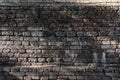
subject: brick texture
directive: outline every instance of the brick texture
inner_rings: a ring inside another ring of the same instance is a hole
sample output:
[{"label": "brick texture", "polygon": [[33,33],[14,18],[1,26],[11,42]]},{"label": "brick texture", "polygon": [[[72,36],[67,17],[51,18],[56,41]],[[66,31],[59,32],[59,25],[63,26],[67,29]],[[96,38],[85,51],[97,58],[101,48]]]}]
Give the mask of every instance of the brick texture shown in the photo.
[{"label": "brick texture", "polygon": [[[33,5],[32,3],[25,5],[23,0],[23,4],[12,4],[0,5],[0,62],[0,80],[120,80],[120,71],[119,67],[120,63],[120,42],[119,44],[120,36],[120,6],[100,6],[80,5],[78,3],[72,2],[72,4],[67,2],[58,2],[50,3],[52,2],[44,3],[37,3]],[[15,3],[19,2],[19,0],[15,0],[17,1]],[[27,0],[32,2],[33,0]]]}]

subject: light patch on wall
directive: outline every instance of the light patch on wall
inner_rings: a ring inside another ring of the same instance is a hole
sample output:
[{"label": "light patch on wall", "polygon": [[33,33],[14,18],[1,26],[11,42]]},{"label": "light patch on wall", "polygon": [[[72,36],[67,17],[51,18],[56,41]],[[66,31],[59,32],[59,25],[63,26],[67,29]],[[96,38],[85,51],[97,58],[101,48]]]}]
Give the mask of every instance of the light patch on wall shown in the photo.
[{"label": "light patch on wall", "polygon": [[4,2],[4,0],[0,0],[0,3]]}]

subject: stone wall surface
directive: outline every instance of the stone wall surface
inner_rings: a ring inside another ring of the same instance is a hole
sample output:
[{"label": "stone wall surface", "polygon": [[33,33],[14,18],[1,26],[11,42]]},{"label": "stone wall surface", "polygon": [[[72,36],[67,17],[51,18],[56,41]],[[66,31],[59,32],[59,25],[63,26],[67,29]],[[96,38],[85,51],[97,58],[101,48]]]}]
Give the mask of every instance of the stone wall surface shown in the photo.
[{"label": "stone wall surface", "polygon": [[[114,6],[102,6],[90,5],[84,4],[84,5],[73,2],[68,3],[68,2],[51,2],[49,3],[30,3],[24,4],[26,3],[20,4],[22,3],[16,4],[1,4],[0,7],[0,80],[120,80],[120,68],[119,70],[120,64],[120,25],[120,5]],[[15,2],[20,1],[18,0]]]}]

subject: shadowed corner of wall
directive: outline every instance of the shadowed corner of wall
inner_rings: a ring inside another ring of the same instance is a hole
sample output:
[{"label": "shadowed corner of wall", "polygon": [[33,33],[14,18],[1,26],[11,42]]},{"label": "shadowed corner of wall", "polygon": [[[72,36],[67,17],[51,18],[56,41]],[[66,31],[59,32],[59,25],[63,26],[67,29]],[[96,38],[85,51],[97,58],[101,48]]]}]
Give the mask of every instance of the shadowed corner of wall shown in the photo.
[{"label": "shadowed corner of wall", "polygon": [[[34,14],[34,10],[31,16],[31,20],[27,22],[39,23],[39,25],[41,25],[46,26],[44,27],[50,31],[44,32],[44,33],[46,37],[50,37],[51,36],[55,38],[55,41],[57,37],[55,35],[56,33],[52,30],[55,29],[60,29],[55,27],[59,24],[63,24],[68,25],[74,30],[77,32],[77,31],[86,32],[86,33],[90,31],[101,32],[98,34],[92,35],[88,33],[89,34],[85,35],[86,39],[82,42],[86,41],[88,43],[92,43],[92,45],[90,46],[83,46],[82,49],[83,49],[82,53],[85,53],[87,57],[88,55],[86,54],[88,53],[83,50],[89,48],[91,49],[89,53],[90,53],[90,55],[89,57],[93,58],[92,55],[92,53],[97,52],[100,58],[102,57],[102,52],[104,51],[101,47],[101,42],[100,44],[96,38],[95,40],[95,37],[102,36],[104,36],[109,35],[109,37],[109,38],[113,40],[118,41],[118,39],[114,36],[118,33],[116,33],[113,28],[113,30],[111,30],[111,27],[115,27],[114,26],[118,27],[117,23],[115,22],[117,21],[119,16],[117,12],[118,12],[118,9],[111,8],[110,6],[87,6],[87,4],[82,6],[83,7],[78,7],[76,3],[71,3],[76,5],[74,6],[67,6],[65,10],[65,7],[61,6],[57,9],[61,12],[58,12],[55,8],[55,11],[53,8],[53,10],[49,8],[43,9],[44,10],[47,12],[48,12],[47,16],[45,13],[42,13],[42,9],[41,9],[36,8],[35,11],[36,11]],[[70,46],[69,45],[64,48],[68,48]],[[99,29],[95,29],[96,26]],[[58,55],[62,56],[61,55],[60,52]],[[80,54],[78,54],[80,58],[81,57]],[[110,35],[109,34],[113,33],[114,34]],[[64,57],[64,53],[63,51],[63,55]],[[88,27],[89,25],[89,28],[85,28]],[[51,12],[53,13],[49,14]],[[81,10],[80,12],[78,11]],[[74,12],[77,11],[79,12]],[[60,28],[62,28],[61,26]],[[61,3],[62,5],[62,2]],[[57,15],[59,16],[56,16]],[[58,18],[60,19],[57,19]]]},{"label": "shadowed corner of wall", "polygon": [[[118,16],[119,16],[117,12],[119,10],[109,7],[111,6],[86,6],[88,5],[83,6],[80,8],[75,5],[74,7],[72,6],[71,8],[69,5],[67,9],[66,7],[66,11],[62,6],[57,9],[61,11],[60,13],[56,11],[56,13],[54,10],[53,14],[54,13],[57,15],[59,15],[59,20],[54,17],[57,17],[52,14],[48,15],[45,19],[45,16],[41,16],[39,15],[44,15],[44,12],[43,14],[38,11],[38,20],[39,18],[41,22],[42,20],[43,25],[46,24],[44,25],[49,27],[47,27],[49,30],[48,34],[51,32],[53,33],[50,35],[54,35],[55,33],[56,32],[52,32],[52,30],[56,28],[56,26],[49,26],[47,25],[51,25],[51,22],[59,24],[65,24],[70,26],[73,30],[77,31],[86,32],[86,33],[90,31],[101,32],[98,34],[92,35],[88,33],[85,37],[87,38],[83,39],[83,42],[92,43],[92,45],[90,46],[84,46],[82,47],[83,51],[82,52],[77,55],[79,55],[78,58],[82,57],[81,55],[85,53],[86,57],[88,56],[88,57],[92,58],[92,53],[96,52],[97,54],[98,52],[98,56],[100,60],[103,57],[102,56],[102,52],[104,51],[101,47],[101,43],[99,43],[97,39],[94,39],[99,36],[104,36],[109,35],[109,38],[113,40],[118,41],[116,38],[113,37],[117,34],[113,34],[113,36],[112,36],[108,34],[116,31],[112,30],[111,31],[111,27],[117,26],[115,27],[119,26],[117,24],[119,23],[114,23],[118,20]],[[91,49],[89,51],[90,57],[85,50],[86,49],[89,48]],[[76,10],[81,10],[81,12],[75,12],[73,11],[78,11]],[[69,45],[65,47],[65,48],[69,47]],[[33,22],[35,19],[36,18],[33,18]],[[51,19],[54,18],[57,20],[55,20]],[[79,20],[83,19],[83,21],[81,21]],[[48,10],[46,9],[46,11],[50,11]],[[95,29],[95,27],[97,28],[99,29]],[[115,24],[114,26],[112,25]],[[85,27],[90,27],[88,28]],[[73,2],[72,4],[74,4]],[[99,60],[99,62],[101,61]],[[92,62],[91,60],[90,62]]]},{"label": "shadowed corner of wall", "polygon": [[11,69],[10,68],[15,66],[15,62],[14,61],[10,61],[9,58],[9,56],[3,56],[5,57],[1,56],[0,59],[0,80],[21,80],[14,75],[10,73],[11,71]]}]

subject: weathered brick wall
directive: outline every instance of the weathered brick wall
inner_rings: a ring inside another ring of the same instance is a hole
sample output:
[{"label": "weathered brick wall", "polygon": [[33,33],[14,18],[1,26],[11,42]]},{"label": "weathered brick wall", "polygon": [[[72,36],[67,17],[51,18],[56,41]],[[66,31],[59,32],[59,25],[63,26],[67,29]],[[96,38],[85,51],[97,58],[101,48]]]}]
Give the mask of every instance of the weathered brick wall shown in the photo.
[{"label": "weathered brick wall", "polygon": [[67,77],[71,80],[119,80],[120,78],[119,72],[120,52],[119,36],[120,26],[119,28],[120,22],[120,16],[119,10],[120,12],[119,6],[114,7],[104,6],[95,6],[79,5],[73,2],[71,7],[70,4],[55,3],[55,4],[50,3],[49,5],[42,3],[43,4],[35,5],[8,5],[4,6],[4,5],[0,6],[0,56],[0,61],[1,65],[0,70],[0,80],[40,80],[41,77],[46,77],[47,79],[56,80],[58,79],[63,80],[68,80]]}]

